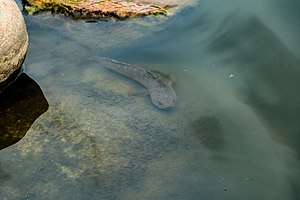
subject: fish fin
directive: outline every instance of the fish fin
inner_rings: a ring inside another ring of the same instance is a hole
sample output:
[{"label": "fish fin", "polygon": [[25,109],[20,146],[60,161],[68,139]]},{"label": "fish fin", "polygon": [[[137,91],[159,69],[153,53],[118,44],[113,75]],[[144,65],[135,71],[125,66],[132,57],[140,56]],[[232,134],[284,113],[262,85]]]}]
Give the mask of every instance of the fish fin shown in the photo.
[{"label": "fish fin", "polygon": [[175,84],[176,80],[175,76],[172,74],[171,75],[170,73],[169,78],[168,84],[172,86],[173,85]]},{"label": "fish fin", "polygon": [[154,77],[154,78],[158,79],[158,75],[160,74],[155,71],[153,71],[147,70],[147,74],[148,73]]},{"label": "fish fin", "polygon": [[165,74],[161,72],[157,71],[148,71],[148,73],[152,75],[154,77],[163,81],[169,85],[172,85],[170,86],[174,85],[174,84],[176,80],[174,75],[172,74]]},{"label": "fish fin", "polygon": [[149,91],[145,89],[138,91],[131,91],[127,94],[130,96],[145,96],[149,95]]}]

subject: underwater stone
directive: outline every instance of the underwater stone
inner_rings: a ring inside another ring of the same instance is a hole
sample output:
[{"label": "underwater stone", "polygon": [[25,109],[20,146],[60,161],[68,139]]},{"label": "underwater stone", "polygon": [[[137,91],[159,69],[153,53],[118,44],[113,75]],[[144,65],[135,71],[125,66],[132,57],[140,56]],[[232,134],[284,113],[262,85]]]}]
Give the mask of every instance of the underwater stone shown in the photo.
[{"label": "underwater stone", "polygon": [[1,0],[0,3],[0,89],[2,89],[11,79],[17,75],[20,69],[25,58],[28,46],[28,35],[26,29],[25,23],[22,15],[15,1],[13,0]]}]

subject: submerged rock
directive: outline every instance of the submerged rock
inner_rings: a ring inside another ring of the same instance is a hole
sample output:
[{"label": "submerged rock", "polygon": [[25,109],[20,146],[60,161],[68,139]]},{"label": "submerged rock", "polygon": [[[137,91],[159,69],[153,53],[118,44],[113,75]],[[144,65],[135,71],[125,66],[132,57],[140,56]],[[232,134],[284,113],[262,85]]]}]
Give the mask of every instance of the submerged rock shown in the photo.
[{"label": "submerged rock", "polygon": [[28,37],[24,20],[22,15],[17,5],[14,0],[1,0],[0,3],[0,64],[0,90],[6,85],[10,78],[17,74],[22,64],[26,54],[28,45]]},{"label": "submerged rock", "polygon": [[149,15],[165,15],[168,13],[168,9],[179,5],[176,1],[171,1],[165,0],[158,2],[155,0],[146,0],[148,1],[140,0],[23,0],[24,5],[24,9],[28,14],[32,14],[43,11],[49,11],[53,13],[59,13],[76,18],[92,19],[107,18],[119,18],[119,19],[139,17]]}]

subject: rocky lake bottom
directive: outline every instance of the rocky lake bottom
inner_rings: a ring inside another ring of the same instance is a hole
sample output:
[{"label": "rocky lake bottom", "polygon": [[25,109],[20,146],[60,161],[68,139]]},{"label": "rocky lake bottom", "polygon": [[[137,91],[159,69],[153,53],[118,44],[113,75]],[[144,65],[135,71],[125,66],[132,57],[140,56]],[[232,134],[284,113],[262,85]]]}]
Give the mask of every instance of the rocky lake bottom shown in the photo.
[{"label": "rocky lake bottom", "polygon": [[[170,17],[154,16],[125,20],[102,20],[90,24],[83,20],[74,20],[50,14],[24,15],[29,35],[29,49],[23,68],[23,73],[16,82],[16,90],[28,99],[22,101],[10,93],[0,94],[0,101],[4,106],[0,110],[6,117],[1,119],[0,130],[14,130],[20,138],[12,143],[0,143],[0,199],[123,199],[159,199],[163,200],[202,199],[249,199],[296,200],[300,198],[300,142],[300,129],[298,122],[300,115],[300,48],[298,40],[299,33],[300,5],[297,1],[279,2],[268,0],[262,2],[257,0],[245,3],[235,0],[225,2],[202,0]],[[148,96],[135,96],[131,94],[143,88],[137,82],[109,70],[92,58],[99,55],[115,59],[149,69],[171,74],[176,77],[175,89],[177,96],[176,106],[169,110],[161,110],[155,107]],[[12,97],[12,101],[1,100]]]}]

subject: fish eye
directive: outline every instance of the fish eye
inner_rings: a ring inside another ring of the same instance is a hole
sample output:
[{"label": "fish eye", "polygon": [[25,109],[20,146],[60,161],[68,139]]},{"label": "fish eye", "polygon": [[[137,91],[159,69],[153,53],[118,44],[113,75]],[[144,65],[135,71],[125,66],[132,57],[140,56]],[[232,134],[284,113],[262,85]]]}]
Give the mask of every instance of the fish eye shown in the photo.
[{"label": "fish eye", "polygon": [[162,102],[158,102],[158,105],[161,106],[164,104]]}]

